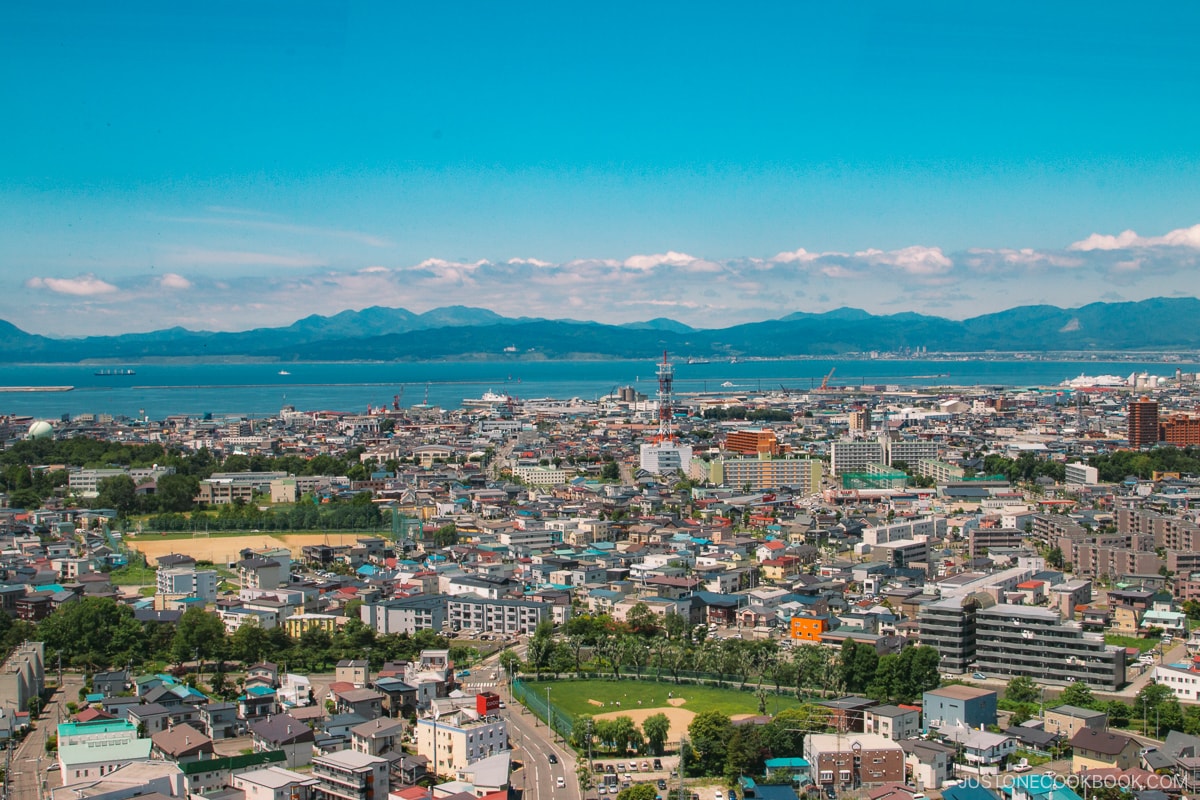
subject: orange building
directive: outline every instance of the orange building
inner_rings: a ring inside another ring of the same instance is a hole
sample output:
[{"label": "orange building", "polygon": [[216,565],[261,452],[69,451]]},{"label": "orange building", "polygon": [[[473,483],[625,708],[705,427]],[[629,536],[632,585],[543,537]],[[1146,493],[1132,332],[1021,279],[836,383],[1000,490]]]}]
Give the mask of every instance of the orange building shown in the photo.
[{"label": "orange building", "polygon": [[791,621],[790,632],[791,639],[820,643],[822,634],[826,632],[829,628],[827,619],[822,617],[793,617]]},{"label": "orange building", "polygon": [[746,455],[770,454],[772,457],[780,454],[780,446],[773,430],[750,429],[746,430],[734,431],[727,435],[724,449]]},{"label": "orange building", "polygon": [[1160,432],[1159,437],[1160,441],[1177,446],[1191,446],[1200,445],[1200,416],[1192,415],[1174,415],[1162,419],[1159,426]]}]

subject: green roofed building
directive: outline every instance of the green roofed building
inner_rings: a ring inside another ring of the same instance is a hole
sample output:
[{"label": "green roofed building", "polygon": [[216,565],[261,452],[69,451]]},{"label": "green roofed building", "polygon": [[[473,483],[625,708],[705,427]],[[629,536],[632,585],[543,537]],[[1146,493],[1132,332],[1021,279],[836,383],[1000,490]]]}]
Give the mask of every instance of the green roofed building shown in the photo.
[{"label": "green roofed building", "polygon": [[220,789],[230,784],[233,776],[268,766],[281,766],[287,760],[283,751],[265,751],[254,753],[196,761],[178,764],[186,779],[189,794],[203,793]]}]

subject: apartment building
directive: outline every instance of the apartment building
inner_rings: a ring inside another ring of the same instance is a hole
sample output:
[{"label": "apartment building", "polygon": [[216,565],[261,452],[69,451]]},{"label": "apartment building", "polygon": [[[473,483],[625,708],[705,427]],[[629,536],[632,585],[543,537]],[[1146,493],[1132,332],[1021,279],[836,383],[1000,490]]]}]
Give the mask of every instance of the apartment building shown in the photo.
[{"label": "apartment building", "polygon": [[730,432],[725,438],[724,449],[728,451],[750,456],[765,454],[769,456],[778,456],[781,451],[775,432],[768,429],[745,429]]},{"label": "apartment building", "polygon": [[976,625],[975,618],[976,604],[968,598],[950,597],[931,602],[921,606],[918,616],[919,638],[921,644],[935,648],[940,656],[940,669],[949,673],[966,673],[976,659]]},{"label": "apartment building", "polygon": [[825,734],[808,734],[804,740],[804,757],[809,763],[812,776],[817,784],[830,790],[846,790],[894,782],[904,783],[905,777],[905,753],[899,744],[882,735],[861,733],[849,735]]},{"label": "apartment building", "polygon": [[482,716],[472,709],[461,709],[452,713],[417,719],[417,753],[429,759],[432,770],[438,774],[449,774],[462,769],[479,760],[510,749],[506,721],[498,716]]},{"label": "apartment building", "polygon": [[1080,681],[1094,688],[1113,691],[1125,685],[1125,652],[1123,648],[1105,644],[1103,636],[1084,632],[1078,623],[1063,620],[1056,611],[1039,607],[1000,604],[976,611],[976,662],[979,670],[989,675],[1026,676],[1042,682],[1063,684]]},{"label": "apartment building", "polygon": [[942,485],[963,480],[965,476],[965,469],[952,464],[934,459],[922,459],[915,463],[916,474],[931,479],[938,485]]},{"label": "apartment building", "polygon": [[554,610],[549,604],[515,599],[491,599],[468,594],[448,598],[446,606],[446,619],[451,630],[467,630],[507,635],[532,634],[542,619],[552,619]]},{"label": "apartment building", "polygon": [[863,472],[869,464],[886,462],[886,451],[884,443],[878,441],[840,440],[832,443],[830,447],[830,468],[833,475],[839,476],[849,472]]},{"label": "apartment building", "polygon": [[0,667],[0,704],[23,712],[27,709],[30,699],[40,696],[44,689],[45,668],[44,655],[44,644],[40,642],[25,642],[16,648]]},{"label": "apartment building", "polygon": [[892,705],[881,705],[867,709],[864,713],[864,732],[871,734],[877,734],[894,741],[898,741],[918,736],[921,732],[921,710],[913,706],[903,707]]},{"label": "apartment building", "polygon": [[890,523],[885,525],[867,526],[862,533],[864,544],[877,545],[903,539],[910,540],[935,538],[940,539],[945,537],[947,533],[947,520],[943,517],[924,517],[916,519]]},{"label": "apartment building", "polygon": [[217,596],[218,576],[216,570],[199,570],[193,567],[160,568],[156,572],[156,594],[175,598],[184,597],[193,597],[208,602],[214,602]]},{"label": "apartment building", "polygon": [[767,458],[717,459],[711,462],[709,476],[712,482],[721,486],[758,491],[786,486],[795,487],[802,494],[818,494],[821,488],[822,462],[816,459]]},{"label": "apartment building", "polygon": [[363,605],[360,609],[360,615],[363,622],[374,629],[378,634],[405,633],[412,635],[419,630],[443,631],[446,623],[448,598],[444,595],[421,595],[413,598],[389,600],[383,602]]},{"label": "apartment building", "polygon": [[348,749],[312,757],[312,775],[317,782],[313,790],[313,800],[385,800],[390,790],[389,763],[387,759]]},{"label": "apartment building", "polygon": [[1069,486],[1093,486],[1099,483],[1098,469],[1081,463],[1070,463],[1065,466],[1065,484]]}]

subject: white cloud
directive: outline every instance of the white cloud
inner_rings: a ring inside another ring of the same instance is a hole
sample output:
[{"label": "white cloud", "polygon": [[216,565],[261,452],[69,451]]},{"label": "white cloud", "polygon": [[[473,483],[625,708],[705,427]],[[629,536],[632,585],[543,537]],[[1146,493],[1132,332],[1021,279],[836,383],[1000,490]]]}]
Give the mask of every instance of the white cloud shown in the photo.
[{"label": "white cloud", "polygon": [[416,265],[413,269],[419,270],[442,271],[454,270],[455,271],[474,271],[490,262],[486,260],[480,260],[473,262],[459,262],[436,258],[428,258]]},{"label": "white cloud", "polygon": [[73,278],[36,277],[28,279],[25,283],[26,287],[36,289],[46,289],[55,293],[81,297],[94,296],[113,293],[119,291],[116,286],[89,274]]},{"label": "white cloud", "polygon": [[1139,243],[1139,236],[1132,230],[1127,230],[1116,236],[1093,233],[1084,240],[1075,242],[1068,246],[1068,250],[1081,251],[1106,250],[1124,249],[1135,246]]},{"label": "white cloud", "polygon": [[537,267],[546,268],[555,266],[552,262],[548,262],[533,258],[510,258],[506,263],[509,265],[519,266],[517,265],[528,265]]},{"label": "white cloud", "polygon": [[810,252],[803,248],[792,251],[780,252],[768,260],[777,263],[809,263],[817,260],[828,254],[816,253]]},{"label": "white cloud", "polygon": [[175,290],[183,290],[190,289],[192,285],[191,281],[182,276],[175,273],[166,273],[160,277],[158,283],[161,288]]},{"label": "white cloud", "polygon": [[660,266],[687,266],[698,260],[690,255],[669,250],[666,254],[636,255],[628,257],[623,263],[624,267],[637,270],[651,270]]},{"label": "white cloud", "polygon": [[887,252],[874,249],[856,252],[855,257],[864,260],[867,264],[890,266],[913,275],[934,275],[944,273],[953,268],[953,261],[944,254],[940,247],[928,247],[916,245]]},{"label": "white cloud", "polygon": [[1159,246],[1184,247],[1200,249],[1200,223],[1187,228],[1175,229],[1159,237],[1142,237],[1132,230],[1126,230],[1116,236],[1094,233],[1085,239],[1071,244],[1067,249],[1077,251],[1111,250],[1155,247]]}]

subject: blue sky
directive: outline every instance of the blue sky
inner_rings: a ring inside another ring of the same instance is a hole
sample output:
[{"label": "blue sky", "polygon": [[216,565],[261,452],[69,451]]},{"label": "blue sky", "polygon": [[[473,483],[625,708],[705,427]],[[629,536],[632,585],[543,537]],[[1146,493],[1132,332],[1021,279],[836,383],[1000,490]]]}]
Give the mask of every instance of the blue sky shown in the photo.
[{"label": "blue sky", "polygon": [[505,314],[624,321],[667,315],[704,328],[850,305],[881,313],[912,310],[959,318],[1030,302],[1063,305],[1194,292],[1200,248],[1199,58],[1194,55],[1200,8],[1191,4],[762,3],[743,10],[727,3],[117,3],[44,3],[0,5],[0,99],[7,116],[0,151],[0,317],[30,331],[59,336],[160,328],[243,329],[369,306],[479,305]]}]

